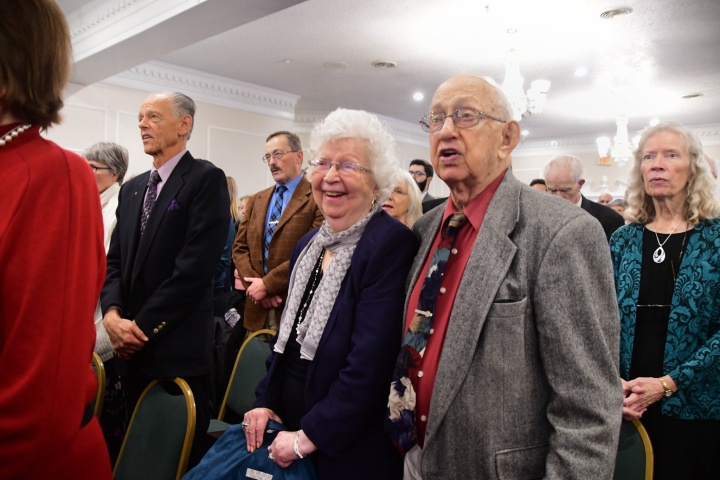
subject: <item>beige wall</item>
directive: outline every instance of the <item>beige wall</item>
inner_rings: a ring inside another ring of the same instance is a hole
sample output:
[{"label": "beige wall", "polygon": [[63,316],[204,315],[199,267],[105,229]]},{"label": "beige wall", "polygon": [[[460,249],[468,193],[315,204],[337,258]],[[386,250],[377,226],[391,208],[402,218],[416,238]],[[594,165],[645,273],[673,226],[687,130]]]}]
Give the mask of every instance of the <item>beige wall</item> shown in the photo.
[{"label": "beige wall", "polygon": [[[309,144],[310,127],[296,127],[291,119],[251,112],[198,101],[195,124],[188,148],[195,157],[208,159],[224,170],[226,174],[234,177],[238,184],[240,195],[252,194],[273,184],[266,166],[260,159],[264,151],[265,139],[269,133],[279,130],[297,131],[305,147]],[[149,170],[152,158],[144,154],[137,124],[137,113],[141,104],[149,94],[145,91],[104,84],[95,84],[84,88],[71,84],[62,114],[63,124],[50,128],[46,135],[61,146],[79,152],[98,141],[112,141],[125,146],[130,154],[129,176]],[[513,154],[513,172],[521,181],[528,183],[534,178],[542,177],[542,167],[552,156],[568,153],[578,156],[583,163],[586,182],[581,193],[594,200],[602,191],[609,191],[617,199],[624,194],[630,164],[623,167],[598,165],[598,154],[592,145],[574,146],[568,151],[559,146],[539,151],[523,149],[521,144]],[[402,167],[406,169],[413,158],[429,159],[428,146],[411,141],[398,141],[398,151]],[[437,197],[448,196],[449,190],[439,177],[435,177],[430,186],[430,193]],[[716,160],[720,160],[720,146],[713,138],[705,147],[706,153]]]}]

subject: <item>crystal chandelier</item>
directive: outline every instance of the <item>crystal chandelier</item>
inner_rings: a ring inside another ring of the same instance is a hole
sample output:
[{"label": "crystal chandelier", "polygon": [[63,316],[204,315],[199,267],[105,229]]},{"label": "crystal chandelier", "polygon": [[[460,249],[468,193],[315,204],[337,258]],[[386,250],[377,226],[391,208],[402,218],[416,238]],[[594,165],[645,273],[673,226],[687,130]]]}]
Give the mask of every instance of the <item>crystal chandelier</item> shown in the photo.
[{"label": "crystal chandelier", "polygon": [[609,137],[598,137],[596,141],[598,148],[598,152],[601,158],[612,157],[616,165],[622,167],[633,158],[633,146],[629,139],[628,131],[627,127],[628,123],[628,119],[626,115],[622,114],[618,116],[616,121],[617,131],[612,143]]},{"label": "crystal chandelier", "polygon": [[536,114],[541,112],[546,104],[547,96],[551,83],[547,80],[535,80],[531,83],[531,87],[525,93],[524,86],[524,80],[520,72],[519,65],[515,53],[512,52],[506,64],[504,79],[501,88],[507,97],[511,104],[514,120],[520,121],[523,116]]}]

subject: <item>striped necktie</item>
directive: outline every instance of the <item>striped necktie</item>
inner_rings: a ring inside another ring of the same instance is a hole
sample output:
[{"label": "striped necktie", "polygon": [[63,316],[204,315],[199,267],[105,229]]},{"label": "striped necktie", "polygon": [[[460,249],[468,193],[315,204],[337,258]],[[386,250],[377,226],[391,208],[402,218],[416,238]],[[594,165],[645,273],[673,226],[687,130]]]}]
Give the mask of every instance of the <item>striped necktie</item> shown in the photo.
[{"label": "striped necktie", "polygon": [[284,194],[287,190],[287,187],[283,185],[278,185],[275,191],[276,193],[275,200],[272,206],[269,222],[265,232],[263,247],[263,263],[264,273],[267,274],[268,270],[268,264],[269,246],[282,213],[283,199]]}]

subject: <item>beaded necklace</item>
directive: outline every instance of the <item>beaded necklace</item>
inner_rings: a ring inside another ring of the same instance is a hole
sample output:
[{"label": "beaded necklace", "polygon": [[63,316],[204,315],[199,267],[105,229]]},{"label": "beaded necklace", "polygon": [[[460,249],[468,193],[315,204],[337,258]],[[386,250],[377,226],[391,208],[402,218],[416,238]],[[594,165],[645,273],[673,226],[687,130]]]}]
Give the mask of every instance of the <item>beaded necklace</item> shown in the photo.
[{"label": "beaded necklace", "polygon": [[299,326],[304,320],[309,306],[312,300],[314,292],[318,286],[320,281],[322,278],[322,265],[325,253],[325,250],[323,250],[311,274],[309,290],[307,292],[304,303],[301,306],[298,313],[298,320],[297,325]]},{"label": "beaded necklace", "polygon": [[32,125],[28,124],[19,125],[14,128],[1,137],[0,138],[0,147],[2,147],[24,132],[31,128]]}]

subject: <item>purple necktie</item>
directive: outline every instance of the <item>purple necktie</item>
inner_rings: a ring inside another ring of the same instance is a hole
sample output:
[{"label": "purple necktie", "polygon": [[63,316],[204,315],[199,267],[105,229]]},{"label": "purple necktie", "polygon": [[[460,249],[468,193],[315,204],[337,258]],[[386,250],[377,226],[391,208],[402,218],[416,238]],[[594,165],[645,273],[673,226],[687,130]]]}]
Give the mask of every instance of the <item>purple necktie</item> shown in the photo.
[{"label": "purple necktie", "polygon": [[157,170],[154,170],[151,174],[147,184],[148,188],[143,207],[140,226],[140,234],[142,235],[144,231],[151,211],[156,201],[157,195],[157,185],[162,180]]},{"label": "purple necktie", "polygon": [[385,423],[385,430],[401,453],[407,453],[417,442],[417,427],[415,415],[415,395],[418,373],[433,322],[433,317],[444,270],[450,256],[457,232],[468,221],[464,213],[459,212],[452,215],[439,244],[433,255],[421,288],[415,315],[407,332],[393,372],[391,391]]}]

